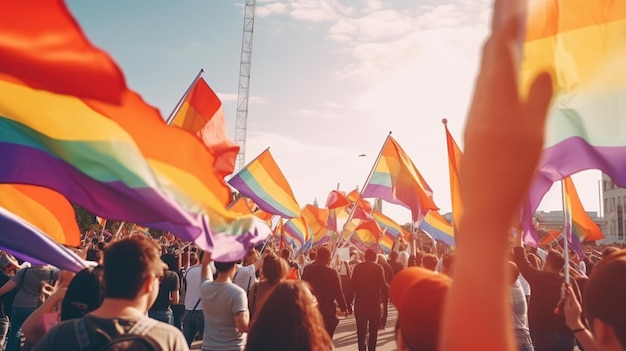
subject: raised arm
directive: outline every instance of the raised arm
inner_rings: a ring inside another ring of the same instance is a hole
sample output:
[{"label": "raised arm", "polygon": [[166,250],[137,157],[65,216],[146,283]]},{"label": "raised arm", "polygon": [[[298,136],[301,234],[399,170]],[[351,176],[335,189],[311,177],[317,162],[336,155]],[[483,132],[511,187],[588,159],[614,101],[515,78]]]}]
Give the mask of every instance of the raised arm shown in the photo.
[{"label": "raised arm", "polygon": [[514,49],[518,48],[519,20],[511,16],[505,22],[504,6],[516,6],[517,0],[495,0],[492,33],[483,49],[481,66],[465,129],[465,150],[460,169],[460,189],[465,211],[460,223],[460,230],[453,272],[453,282],[445,307],[440,343],[440,350],[516,350],[511,317],[507,264],[508,256],[507,231],[517,217],[539,159],[542,147],[547,110],[551,96],[551,82],[548,74],[542,74],[535,81],[525,102],[519,98]]},{"label": "raised arm", "polygon": [[211,253],[205,251],[202,258],[201,263],[201,281],[207,280],[208,279],[212,276],[212,272],[209,266],[212,260],[211,255]]}]

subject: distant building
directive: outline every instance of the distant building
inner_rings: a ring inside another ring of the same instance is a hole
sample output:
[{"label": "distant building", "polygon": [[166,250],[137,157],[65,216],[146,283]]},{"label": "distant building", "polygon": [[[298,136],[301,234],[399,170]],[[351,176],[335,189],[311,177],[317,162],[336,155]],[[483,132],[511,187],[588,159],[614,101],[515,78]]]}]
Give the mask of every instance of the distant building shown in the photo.
[{"label": "distant building", "polygon": [[[534,217],[535,222],[536,220],[536,227],[538,231],[539,235],[539,239],[546,235],[548,231],[553,230],[562,231],[564,228],[564,215],[563,211],[551,211],[547,212],[543,211],[536,211]],[[587,215],[599,226],[606,238],[605,222],[603,217],[599,217],[597,212],[593,211],[586,211]]]},{"label": "distant building", "polygon": [[604,172],[602,175],[601,187],[603,210],[605,226],[601,226],[605,239],[602,243],[626,242],[626,217],[624,214],[626,203],[626,189],[618,187]]}]

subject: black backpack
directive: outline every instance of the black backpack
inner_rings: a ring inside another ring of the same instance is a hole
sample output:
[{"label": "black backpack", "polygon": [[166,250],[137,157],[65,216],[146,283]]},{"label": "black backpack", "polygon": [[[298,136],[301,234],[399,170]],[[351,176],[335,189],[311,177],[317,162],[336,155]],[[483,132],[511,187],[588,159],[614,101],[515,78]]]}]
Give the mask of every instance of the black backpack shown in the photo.
[{"label": "black backpack", "polygon": [[128,331],[126,334],[120,334],[112,337],[101,329],[96,329],[97,333],[105,338],[106,342],[102,346],[92,345],[90,340],[84,318],[80,318],[76,319],[74,324],[80,350],[120,351],[122,350],[141,351],[160,351],[162,350],[158,343],[151,337],[145,334],[158,322],[156,320],[146,317],[136,322]]}]

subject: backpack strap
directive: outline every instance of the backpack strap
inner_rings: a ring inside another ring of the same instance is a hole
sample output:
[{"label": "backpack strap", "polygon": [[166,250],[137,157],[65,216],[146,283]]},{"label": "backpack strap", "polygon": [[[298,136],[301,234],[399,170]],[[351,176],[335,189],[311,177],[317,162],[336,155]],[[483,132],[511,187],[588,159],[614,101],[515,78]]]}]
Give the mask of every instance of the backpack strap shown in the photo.
[{"label": "backpack strap", "polygon": [[196,309],[201,301],[201,299],[200,297],[194,306],[192,310],[192,311],[196,311]]},{"label": "backpack strap", "polygon": [[91,345],[88,335],[85,324],[84,317],[80,317],[82,318],[77,318],[73,324],[74,324],[74,328],[80,351],[86,349]]}]

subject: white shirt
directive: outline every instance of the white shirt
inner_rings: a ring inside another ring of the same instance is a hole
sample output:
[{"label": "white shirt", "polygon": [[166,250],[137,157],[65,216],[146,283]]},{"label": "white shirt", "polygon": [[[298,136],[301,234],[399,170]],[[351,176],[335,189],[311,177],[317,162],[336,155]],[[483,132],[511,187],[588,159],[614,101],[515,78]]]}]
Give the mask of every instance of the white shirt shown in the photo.
[{"label": "white shirt", "polygon": [[243,289],[247,294],[250,288],[256,281],[256,270],[254,265],[243,266],[238,263],[238,269],[234,278],[233,283],[237,285]]},{"label": "white shirt", "polygon": [[[186,288],[184,305],[186,310],[193,310],[200,297],[201,271],[201,265],[197,265],[189,268],[183,277],[186,281]],[[202,308],[199,303],[195,310],[201,310]],[[212,282],[212,275],[209,275],[208,280]]]}]

